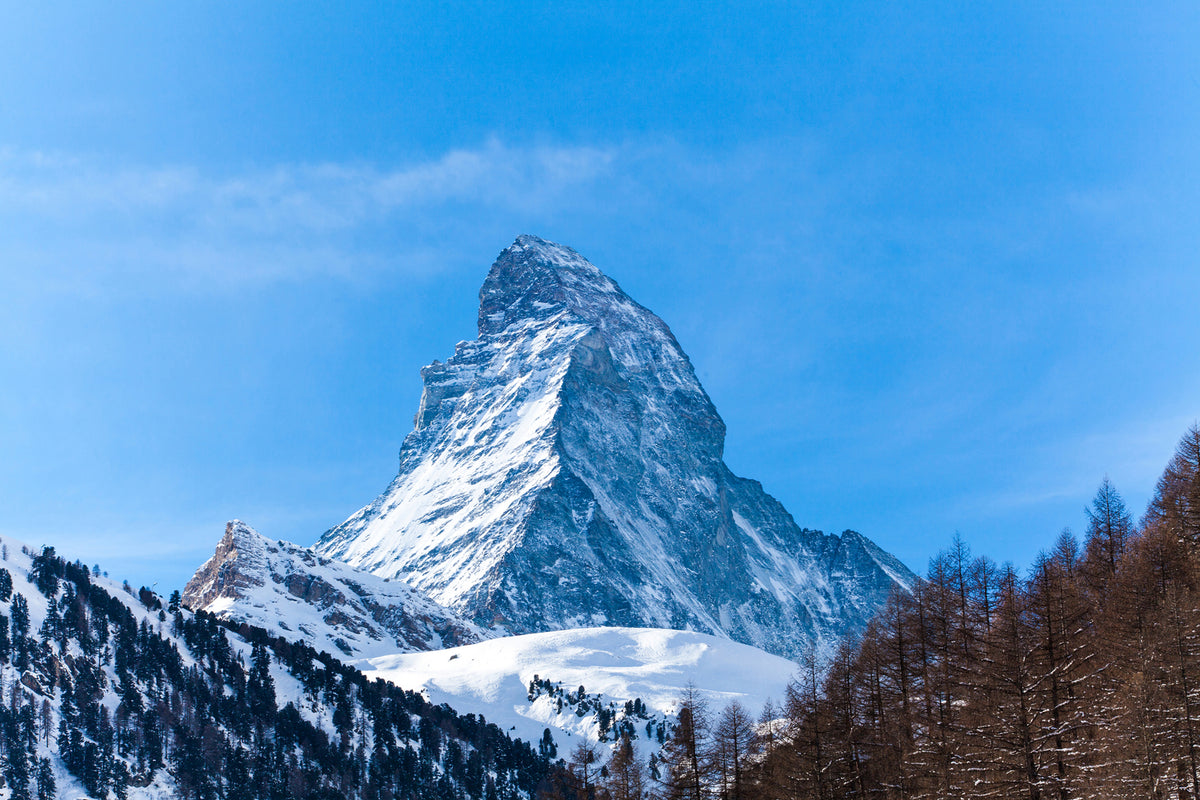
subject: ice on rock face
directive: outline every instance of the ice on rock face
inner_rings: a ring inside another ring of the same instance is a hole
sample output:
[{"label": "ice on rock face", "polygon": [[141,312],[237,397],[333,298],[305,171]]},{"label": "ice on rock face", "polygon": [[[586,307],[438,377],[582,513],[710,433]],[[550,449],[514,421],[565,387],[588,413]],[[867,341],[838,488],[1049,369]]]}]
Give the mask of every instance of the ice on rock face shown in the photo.
[{"label": "ice on rock face", "polygon": [[842,635],[862,628],[895,584],[907,585],[914,577],[902,564],[857,534],[834,536],[803,529],[757,482],[735,477],[722,462],[725,426],[667,325],[576,252],[532,236],[522,236],[496,259],[480,291],[479,338],[459,345],[453,357],[422,369],[425,386],[413,429],[402,446],[398,476],[378,499],[320,538],[315,551],[380,576],[401,578],[480,625],[516,634],[591,625],[692,629],[728,637],[791,658],[814,646],[827,654]]}]

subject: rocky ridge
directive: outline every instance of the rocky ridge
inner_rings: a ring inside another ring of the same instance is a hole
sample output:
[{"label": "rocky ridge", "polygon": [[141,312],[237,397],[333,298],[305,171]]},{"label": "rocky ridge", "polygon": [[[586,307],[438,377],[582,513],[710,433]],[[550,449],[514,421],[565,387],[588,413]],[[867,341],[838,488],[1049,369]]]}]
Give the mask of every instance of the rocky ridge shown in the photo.
[{"label": "rocky ridge", "polygon": [[492,635],[443,607],[403,581],[380,578],[291,543],[268,540],[240,520],[229,521],[213,556],[196,572],[183,591],[184,606],[263,628],[288,640],[301,640],[340,657],[363,658],[399,652],[425,651],[479,642]]}]

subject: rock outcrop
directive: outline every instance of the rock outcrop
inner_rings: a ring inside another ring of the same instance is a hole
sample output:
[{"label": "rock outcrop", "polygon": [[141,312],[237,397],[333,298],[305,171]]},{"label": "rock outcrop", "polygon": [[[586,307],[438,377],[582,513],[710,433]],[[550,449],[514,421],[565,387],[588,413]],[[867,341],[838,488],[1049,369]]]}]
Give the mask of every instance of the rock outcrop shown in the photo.
[{"label": "rock outcrop", "polygon": [[183,593],[184,606],[260,627],[285,638],[302,640],[339,657],[369,657],[388,653],[430,650],[478,642],[490,635],[402,581],[380,578],[287,542],[268,540],[244,523],[236,520],[229,522],[213,556],[192,576]]}]

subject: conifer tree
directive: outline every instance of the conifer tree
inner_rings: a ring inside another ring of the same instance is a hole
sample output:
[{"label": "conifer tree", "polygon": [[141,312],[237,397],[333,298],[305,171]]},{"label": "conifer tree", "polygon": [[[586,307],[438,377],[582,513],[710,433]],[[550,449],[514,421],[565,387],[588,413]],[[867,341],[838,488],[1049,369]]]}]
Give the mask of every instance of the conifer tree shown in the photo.
[{"label": "conifer tree", "polygon": [[1084,565],[1086,579],[1093,594],[1097,594],[1116,571],[1118,563],[1125,551],[1133,532],[1132,520],[1120,495],[1106,475],[1090,506],[1086,511],[1088,522],[1085,544]]},{"label": "conifer tree", "polygon": [[1182,438],[1173,457],[1157,483],[1155,495],[1147,512],[1146,523],[1163,526],[1183,539],[1200,547],[1200,426],[1193,426]]},{"label": "conifer tree", "polygon": [[10,608],[11,616],[11,633],[12,647],[14,655],[13,662],[17,669],[23,671],[28,668],[30,647],[28,637],[30,626],[30,621],[27,601],[21,593],[15,593]]},{"label": "conifer tree", "polygon": [[611,800],[642,800],[645,796],[645,769],[637,757],[637,753],[629,736],[625,735],[621,737],[617,747],[608,765],[608,776],[605,786]]},{"label": "conifer tree", "polygon": [[659,795],[664,800],[703,800],[708,789],[711,773],[707,753],[709,720],[706,703],[696,690],[695,686],[689,684],[680,699],[676,725],[662,751],[662,762],[663,775]]},{"label": "conifer tree", "polygon": [[53,800],[56,796],[56,784],[54,775],[52,765],[49,759],[44,757],[39,759],[38,763],[37,782],[37,796],[38,800]]},{"label": "conifer tree", "polygon": [[579,800],[594,800],[596,794],[597,778],[600,772],[599,755],[595,745],[585,738],[576,745],[571,754],[569,765],[571,772],[575,779],[575,792]]},{"label": "conifer tree", "polygon": [[52,597],[58,592],[59,582],[57,567],[58,560],[54,548],[46,545],[40,555],[34,557],[31,564],[30,579],[36,586],[41,593],[47,597]]},{"label": "conifer tree", "polygon": [[713,765],[717,797],[721,800],[743,800],[746,796],[746,779],[748,755],[753,735],[753,720],[739,702],[733,700],[719,715],[713,730],[709,761]]},{"label": "conifer tree", "polygon": [[1080,749],[1075,746],[1086,728],[1088,708],[1086,703],[1093,695],[1092,680],[1098,665],[1089,623],[1091,610],[1081,592],[1078,546],[1070,532],[1065,530],[1051,554],[1038,558],[1027,590],[1031,640],[1030,662],[1037,681],[1035,702],[1046,712],[1038,717],[1038,740],[1045,742],[1047,767],[1044,783],[1048,797],[1063,800],[1078,794],[1085,766]]}]

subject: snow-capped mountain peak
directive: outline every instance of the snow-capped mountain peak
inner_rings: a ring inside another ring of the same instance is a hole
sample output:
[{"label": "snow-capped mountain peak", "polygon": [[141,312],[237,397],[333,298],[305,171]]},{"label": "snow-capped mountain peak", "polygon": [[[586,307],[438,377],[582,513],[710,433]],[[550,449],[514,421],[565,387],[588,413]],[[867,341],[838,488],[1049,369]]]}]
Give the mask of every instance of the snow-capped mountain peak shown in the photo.
[{"label": "snow-capped mountain peak", "polygon": [[912,574],[873,545],[802,529],[757,482],[736,478],[722,462],[725,426],[668,326],[574,250],[532,236],[521,236],[495,260],[480,291],[479,339],[458,344],[453,357],[422,369],[425,387],[413,430],[403,443],[398,476],[377,500],[322,537],[315,550],[381,576],[403,579],[480,624],[514,633],[594,625],[689,628],[733,638],[791,657],[815,645],[827,652],[839,636],[864,625],[895,582],[904,585]]},{"label": "snow-capped mountain peak", "polygon": [[571,248],[548,242],[535,236],[522,235],[493,266],[481,289],[478,325],[480,335],[495,334],[524,319],[545,317],[559,311],[569,311],[584,319],[590,317],[601,299],[625,297],[615,283]]}]

